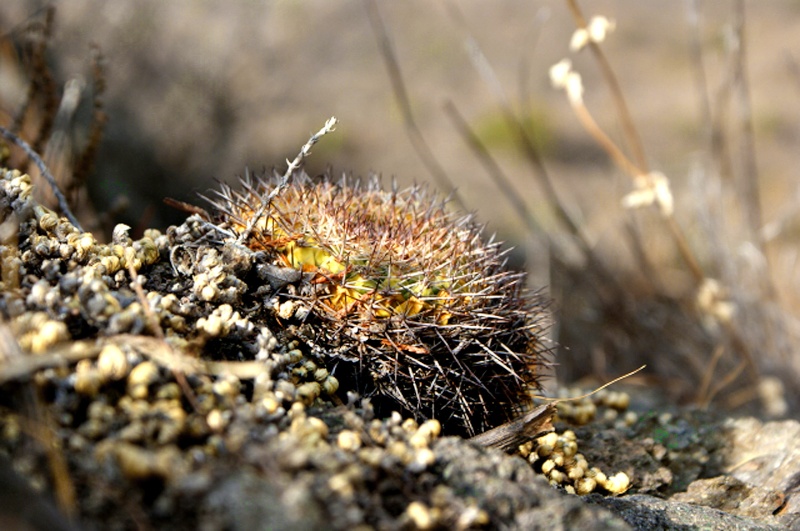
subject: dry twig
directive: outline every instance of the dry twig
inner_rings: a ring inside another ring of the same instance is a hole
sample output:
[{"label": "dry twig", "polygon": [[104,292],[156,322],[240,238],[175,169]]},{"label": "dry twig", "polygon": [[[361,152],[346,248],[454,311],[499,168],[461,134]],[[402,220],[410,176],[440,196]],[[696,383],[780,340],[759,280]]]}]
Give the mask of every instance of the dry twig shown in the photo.
[{"label": "dry twig", "polygon": [[416,123],[400,67],[398,62],[386,28],[381,18],[379,8],[376,0],[365,0],[365,5],[372,29],[374,33],[388,72],[394,95],[402,114],[406,132],[413,148],[433,178],[439,188],[450,196],[459,209],[467,211],[466,204],[430,148]]}]

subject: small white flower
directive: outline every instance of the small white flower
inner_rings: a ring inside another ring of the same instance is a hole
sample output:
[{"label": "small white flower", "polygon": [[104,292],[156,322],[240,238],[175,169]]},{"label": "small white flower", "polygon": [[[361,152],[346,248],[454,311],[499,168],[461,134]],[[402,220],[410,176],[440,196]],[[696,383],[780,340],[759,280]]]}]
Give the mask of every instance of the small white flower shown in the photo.
[{"label": "small white flower", "polygon": [[572,36],[570,43],[570,50],[574,52],[580,51],[590,42],[599,43],[603,42],[608,34],[615,29],[615,22],[603,16],[593,16],[586,27],[576,29]]},{"label": "small white flower", "polygon": [[604,41],[608,33],[612,32],[615,28],[615,22],[603,16],[593,16],[587,27],[589,37],[592,42],[599,43]]},{"label": "small white flower", "polygon": [[567,95],[571,103],[576,104],[582,103],[583,89],[582,80],[579,73],[573,71],[568,74],[566,82],[566,89]]},{"label": "small white flower", "polygon": [[671,216],[674,210],[674,201],[671,192],[668,178],[662,172],[653,172],[636,176],[634,180],[634,190],[623,197],[622,204],[625,208],[638,208],[655,204],[657,205],[664,216]]},{"label": "small white flower", "polygon": [[654,195],[652,190],[648,188],[638,188],[631,192],[630,192],[623,197],[622,202],[623,207],[631,209],[651,205],[654,201]]},{"label": "small white flower", "polygon": [[572,62],[568,59],[564,59],[549,68],[549,76],[552,84],[556,89],[566,88],[567,78],[572,70]]},{"label": "small white flower", "polygon": [[668,179],[662,174],[657,172],[650,174],[655,176],[655,192],[656,202],[664,216],[670,216],[674,211],[674,201],[672,196]]},{"label": "small white flower", "polygon": [[568,97],[573,104],[582,102],[583,88],[580,74],[572,70],[572,62],[568,59],[564,59],[551,67],[549,71],[549,75],[553,86],[558,89],[565,89]]},{"label": "small white flower", "polygon": [[586,28],[577,28],[573,34],[570,43],[570,50],[573,52],[577,52],[584,48],[588,43],[590,38],[589,33]]},{"label": "small white flower", "polygon": [[703,313],[719,322],[724,323],[730,322],[733,317],[736,308],[734,303],[727,299],[727,295],[721,284],[716,279],[706,278],[699,287],[696,298],[696,303],[698,307]]}]

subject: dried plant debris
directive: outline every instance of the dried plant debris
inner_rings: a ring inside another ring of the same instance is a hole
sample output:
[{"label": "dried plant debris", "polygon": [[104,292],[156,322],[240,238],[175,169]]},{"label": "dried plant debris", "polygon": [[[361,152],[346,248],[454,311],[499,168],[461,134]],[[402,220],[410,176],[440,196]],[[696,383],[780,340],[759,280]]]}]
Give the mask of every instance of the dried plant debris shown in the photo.
[{"label": "dried plant debris", "polygon": [[[56,8],[50,4],[17,28],[0,35],[0,74],[4,80],[4,90],[0,98],[0,138],[0,164],[5,167],[30,172],[36,187],[37,200],[44,206],[60,209],[68,215],[78,225],[77,221],[99,232],[99,219],[86,193],[85,185],[92,170],[107,120],[104,102],[106,80],[103,54],[95,44],[91,48],[91,71],[68,79],[59,79],[48,59],[56,20]],[[91,112],[86,115],[78,111],[82,104],[91,107]]]}]

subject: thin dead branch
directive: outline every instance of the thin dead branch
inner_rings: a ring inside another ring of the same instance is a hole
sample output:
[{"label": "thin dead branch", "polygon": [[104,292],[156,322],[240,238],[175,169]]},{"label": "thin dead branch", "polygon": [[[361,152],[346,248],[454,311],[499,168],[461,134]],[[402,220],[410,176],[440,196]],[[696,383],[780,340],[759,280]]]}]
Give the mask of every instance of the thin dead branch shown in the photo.
[{"label": "thin dead branch", "polygon": [[757,237],[759,231],[763,224],[763,219],[755,145],[751,100],[748,78],[746,73],[747,53],[746,19],[743,0],[737,0],[734,5],[734,35],[733,39],[734,53],[734,66],[733,87],[736,104],[738,108],[738,127],[740,131],[740,143],[736,151],[739,155],[742,174],[742,183],[741,198],[746,210],[751,239],[756,243],[763,255],[767,257],[763,241]]},{"label": "thin dead branch", "polygon": [[203,361],[172,346],[166,341],[151,337],[122,334],[116,336],[94,340],[74,341],[53,347],[48,352],[36,355],[25,355],[3,360],[0,364],[0,385],[13,381],[23,380],[44,369],[70,366],[81,360],[97,358],[105,345],[113,345],[123,348],[131,348],[139,354],[170,370],[176,370],[188,375],[201,374],[216,376],[227,374],[232,374],[243,379],[253,378],[269,370],[265,363],[245,361],[240,362],[230,361]]},{"label": "thin dead branch", "polygon": [[510,180],[505,174],[491,154],[471,128],[452,101],[448,100],[445,105],[445,110],[458,133],[459,133],[470,148],[476,155],[491,179],[510,203],[531,234],[547,234],[536,219],[531,211],[523,200],[521,195],[516,192]]},{"label": "thin dead branch", "polygon": [[59,188],[56,180],[50,172],[42,159],[30,145],[8,129],[0,126],[0,135],[12,142],[22,149],[26,154],[36,165],[39,169],[42,175],[48,182],[58,202],[59,207],[63,213],[67,218],[79,231],[83,231],[80,224],[77,219],[72,213],[67,200]]},{"label": "thin dead branch", "polygon": [[[591,40],[588,44],[611,91],[612,97],[617,108],[627,140],[637,166],[645,173],[649,171],[647,161],[638,130],[635,126],[617,78],[599,44]],[[576,0],[567,0],[567,4],[578,28],[586,28],[587,23]]]},{"label": "thin dead branch", "polygon": [[402,114],[406,133],[411,143],[413,148],[439,188],[450,196],[457,207],[463,211],[467,211],[466,204],[460,194],[435,156],[424,137],[416,122],[398,61],[386,27],[382,20],[376,0],[364,0],[371,27],[376,38],[378,46],[386,66],[395,98]]}]

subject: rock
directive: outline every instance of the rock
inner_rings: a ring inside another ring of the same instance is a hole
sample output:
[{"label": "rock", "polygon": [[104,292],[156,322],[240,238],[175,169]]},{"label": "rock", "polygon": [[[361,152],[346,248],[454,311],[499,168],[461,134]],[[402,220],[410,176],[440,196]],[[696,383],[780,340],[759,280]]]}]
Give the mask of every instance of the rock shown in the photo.
[{"label": "rock", "polygon": [[[756,499],[764,495],[764,488],[784,497],[782,505],[775,513],[783,524],[789,526],[800,526],[800,443],[800,423],[794,420],[776,421],[765,423],[753,418],[727,419],[722,425],[728,444],[722,453],[727,464],[726,473],[750,486],[759,486],[755,493]],[[757,510],[764,514],[778,502],[773,496],[768,495],[761,504],[747,497],[744,503],[756,503],[750,510]]]},{"label": "rock", "polygon": [[618,498],[604,497],[594,494],[587,497],[587,502],[609,509],[624,519],[633,529],[647,531],[682,529],[697,529],[727,531],[745,530],[749,531],[782,529],[784,526],[764,524],[756,520],[730,514],[720,510],[682,502],[657,498],[653,496],[636,494]]},{"label": "rock", "polygon": [[758,518],[769,518],[779,510],[785,501],[784,494],[779,491],[748,484],[731,476],[719,476],[715,478],[697,480],[692,483],[686,492],[678,493],[671,497],[672,501],[685,502],[721,510],[731,514],[747,517]]},{"label": "rock", "polygon": [[313,499],[307,485],[298,484],[282,485],[271,476],[256,473],[248,469],[243,469],[222,480],[203,501],[200,511],[202,515],[198,520],[202,530],[229,529],[240,530],[264,528],[266,522],[271,528],[289,530],[324,529],[325,524],[319,504]]}]

